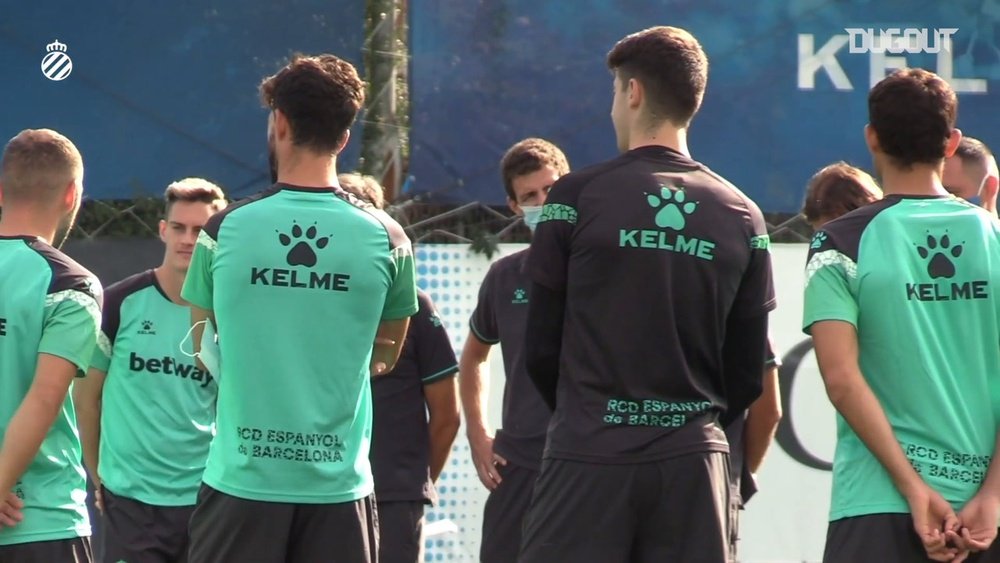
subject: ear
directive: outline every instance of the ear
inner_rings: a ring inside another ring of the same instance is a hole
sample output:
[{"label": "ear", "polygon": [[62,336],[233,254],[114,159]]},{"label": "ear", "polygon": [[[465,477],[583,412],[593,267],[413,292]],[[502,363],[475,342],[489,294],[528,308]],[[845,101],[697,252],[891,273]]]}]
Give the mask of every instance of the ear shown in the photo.
[{"label": "ear", "polygon": [[516,215],[521,216],[523,215],[523,211],[519,205],[515,200],[508,197],[507,202],[508,206]]},{"label": "ear", "polygon": [[161,241],[165,242],[165,235],[167,224],[165,220],[160,220],[158,224],[159,238],[160,236]]},{"label": "ear", "polygon": [[866,124],[864,131],[865,140],[869,151],[874,154],[880,152],[881,152],[877,135],[871,124]]},{"label": "ear", "polygon": [[350,129],[344,131],[345,132],[342,138],[336,147],[335,154],[340,154],[346,146],[350,138]]},{"label": "ear", "polygon": [[947,158],[953,156],[962,138],[962,134],[960,130],[956,128],[952,130],[948,140],[946,144],[944,156]]},{"label": "ear", "polygon": [[273,124],[274,136],[276,140],[284,140],[285,138],[290,136],[290,126],[288,121],[281,110],[277,109],[273,109]]},{"label": "ear", "polygon": [[642,105],[644,97],[644,90],[642,84],[634,78],[630,78],[627,86],[628,104],[631,109],[637,109]]},{"label": "ear", "polygon": [[79,185],[78,180],[74,179],[68,183],[65,190],[63,204],[69,209],[73,209],[77,204],[77,198],[82,195],[82,186]]}]

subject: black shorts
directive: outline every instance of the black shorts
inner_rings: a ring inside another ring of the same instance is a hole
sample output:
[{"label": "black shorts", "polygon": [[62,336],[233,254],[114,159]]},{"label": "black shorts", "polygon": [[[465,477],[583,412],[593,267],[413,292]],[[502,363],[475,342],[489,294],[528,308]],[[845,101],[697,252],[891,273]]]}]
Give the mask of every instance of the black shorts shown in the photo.
[{"label": "black shorts", "polygon": [[740,495],[736,491],[732,491],[729,507],[729,555],[727,561],[730,563],[736,563],[738,559],[739,528],[741,512],[743,509]]},{"label": "black shorts", "polygon": [[[829,524],[823,559],[823,563],[872,563],[895,562],[920,563],[933,561],[926,556],[926,552],[913,526],[911,514],[892,513],[890,514],[876,514],[840,519]],[[972,563],[1000,563],[1000,543],[995,541],[987,551],[971,555],[967,562]]]},{"label": "black shorts", "polygon": [[102,549],[101,563],[116,563],[123,561],[130,563],[186,563],[189,546],[188,528],[194,506],[170,507],[155,506],[117,495],[102,486],[104,509],[101,541]]},{"label": "black shorts", "polygon": [[379,563],[419,563],[424,561],[423,538],[423,527],[425,506],[423,501],[391,501],[387,502],[377,502],[379,537]]},{"label": "black shorts", "polygon": [[539,472],[508,462],[508,464],[495,466],[502,481],[497,488],[491,491],[484,506],[480,560],[484,563],[508,563],[516,561],[521,543],[524,519],[531,501],[532,494]]},{"label": "black shorts", "polygon": [[719,563],[727,560],[731,541],[729,535],[730,497],[728,453],[702,453],[686,455],[662,461],[636,464],[608,465],[562,460],[546,460],[543,464],[525,524],[520,563],[548,563],[558,561],[600,561],[637,563],[675,561],[689,563]]},{"label": "black shorts", "polygon": [[377,562],[378,526],[376,507],[372,496],[352,502],[332,504],[298,504],[247,500],[223,493],[203,484],[199,493],[198,502],[191,520],[189,563],[251,562],[258,563],[369,563]]},{"label": "black shorts", "polygon": [[0,546],[0,562],[5,563],[90,563],[94,561],[89,538],[75,538],[71,539],[47,541]]}]

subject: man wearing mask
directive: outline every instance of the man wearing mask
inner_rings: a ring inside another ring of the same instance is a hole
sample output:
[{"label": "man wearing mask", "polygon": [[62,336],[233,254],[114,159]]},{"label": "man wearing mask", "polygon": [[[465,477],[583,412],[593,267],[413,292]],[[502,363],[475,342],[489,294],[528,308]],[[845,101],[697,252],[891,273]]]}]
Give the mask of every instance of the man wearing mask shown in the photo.
[{"label": "man wearing mask", "polygon": [[[530,281],[524,268],[528,254],[527,249],[500,259],[492,265],[481,286],[477,306],[470,320],[470,332],[461,355],[459,383],[468,437],[476,469],[482,482],[491,491],[484,509],[480,560],[484,562],[511,562],[516,560],[521,536],[521,526],[539,470],[551,411],[527,376],[522,351],[528,309]],[[513,145],[501,159],[501,171],[510,209],[521,217],[533,233],[549,190],[558,178],[569,172],[569,165],[563,152],[550,142],[536,138],[528,138]],[[494,436],[486,426],[488,390],[484,385],[485,367],[492,345],[502,345],[506,379],[503,398],[502,427]]]}]

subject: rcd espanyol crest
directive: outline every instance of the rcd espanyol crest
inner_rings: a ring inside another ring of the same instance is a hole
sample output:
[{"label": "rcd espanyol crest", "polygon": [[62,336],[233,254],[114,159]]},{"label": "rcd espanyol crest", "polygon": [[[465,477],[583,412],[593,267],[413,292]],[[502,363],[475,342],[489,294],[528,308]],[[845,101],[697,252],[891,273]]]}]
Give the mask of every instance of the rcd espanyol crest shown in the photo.
[{"label": "rcd espanyol crest", "polygon": [[72,71],[72,60],[66,53],[67,49],[67,45],[56,40],[46,46],[47,53],[41,64],[41,69],[44,75],[49,79],[55,81],[61,81],[68,77]]}]

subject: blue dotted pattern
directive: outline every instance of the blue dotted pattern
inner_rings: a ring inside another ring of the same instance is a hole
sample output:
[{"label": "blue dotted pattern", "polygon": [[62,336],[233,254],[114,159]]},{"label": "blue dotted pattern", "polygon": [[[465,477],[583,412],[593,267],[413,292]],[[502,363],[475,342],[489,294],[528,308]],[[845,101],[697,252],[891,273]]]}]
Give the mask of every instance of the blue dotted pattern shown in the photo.
[{"label": "blue dotted pattern", "polygon": [[[427,534],[425,540],[425,562],[450,561],[478,561],[483,504],[488,493],[480,483],[471,459],[470,449],[464,431],[459,431],[448,462],[437,483],[440,502],[426,511],[425,530],[433,531],[437,529],[450,530],[437,534]],[[421,245],[415,248],[417,285],[430,295],[447,330],[458,355],[469,332],[468,323],[477,302],[479,287],[492,261],[468,250],[468,245]],[[526,245],[501,245],[500,254],[494,255],[493,260],[523,249]]]}]

